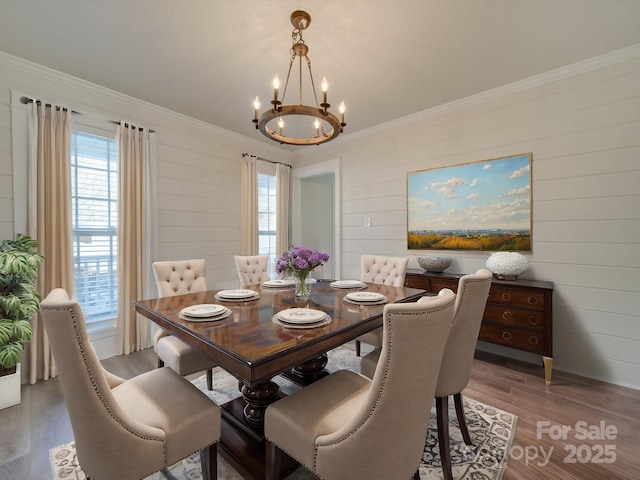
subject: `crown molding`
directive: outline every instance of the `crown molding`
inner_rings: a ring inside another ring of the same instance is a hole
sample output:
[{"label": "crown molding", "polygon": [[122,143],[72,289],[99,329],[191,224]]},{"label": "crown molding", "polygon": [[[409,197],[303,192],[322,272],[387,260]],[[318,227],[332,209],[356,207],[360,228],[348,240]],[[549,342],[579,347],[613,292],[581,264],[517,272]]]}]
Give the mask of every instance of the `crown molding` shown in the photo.
[{"label": "crown molding", "polygon": [[[314,152],[348,143],[396,128],[412,124],[427,119],[541,86],[616,64],[635,59],[640,57],[640,44],[636,44],[541,74],[460,99],[356,132],[341,136],[329,144],[315,146]],[[88,93],[110,101],[124,102],[171,120],[178,120],[209,132],[213,131],[236,141],[241,141],[262,148],[274,149],[264,142],[176,112],[72,76],[0,51],[0,65],[5,65],[14,69],[70,88],[83,90]],[[288,156],[305,157],[305,149],[291,149],[276,147],[275,151],[286,151]]]},{"label": "crown molding", "polygon": [[[603,68],[616,64],[640,58],[640,43],[617,50],[531,77],[463,98],[403,117],[386,122],[372,127],[342,136],[331,143],[332,147],[386,132],[392,129],[414,124],[420,121],[487,102],[517,93]],[[302,150],[295,150],[296,156],[304,157],[306,153]],[[314,151],[329,147],[329,145],[319,145]]]},{"label": "crown molding", "polygon": [[[264,147],[265,143],[223,128],[165,108],[102,86],[95,84],[47,67],[0,51],[0,64],[32,76],[75,90],[80,90],[92,96],[111,102],[125,103],[141,109],[153,115],[157,115],[171,121],[178,121],[206,132],[206,135],[210,135],[212,131],[233,140]],[[80,106],[71,104],[72,102],[52,98],[42,99],[51,102],[63,103],[82,114],[84,109]],[[28,90],[21,86],[20,90]],[[116,122],[122,118],[114,118]],[[136,119],[130,119],[134,124]],[[153,129],[153,125],[148,126]]]}]

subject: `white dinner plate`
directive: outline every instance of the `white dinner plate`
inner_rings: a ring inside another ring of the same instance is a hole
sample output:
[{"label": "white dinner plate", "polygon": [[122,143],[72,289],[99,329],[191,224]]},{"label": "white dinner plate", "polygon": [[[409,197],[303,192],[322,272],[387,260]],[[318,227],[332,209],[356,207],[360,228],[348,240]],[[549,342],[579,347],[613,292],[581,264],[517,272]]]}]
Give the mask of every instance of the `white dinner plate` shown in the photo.
[{"label": "white dinner plate", "polygon": [[366,287],[366,284],[360,281],[356,280],[338,280],[331,283],[330,286],[336,288],[359,288]]},{"label": "white dinner plate", "polygon": [[277,316],[281,321],[293,324],[310,324],[319,322],[325,319],[327,315],[325,312],[318,310],[306,308],[288,308],[290,309],[283,310],[277,313]]},{"label": "white dinner plate", "polygon": [[384,295],[376,292],[371,292],[364,291],[360,292],[351,292],[344,296],[350,300],[360,302],[377,302],[382,300],[386,298]]},{"label": "white dinner plate", "polygon": [[295,285],[295,280],[291,279],[275,279],[273,280],[268,280],[263,282],[262,285],[264,287],[286,287]]},{"label": "white dinner plate", "polygon": [[185,315],[191,317],[209,317],[218,315],[223,313],[227,309],[224,306],[215,304],[200,304],[184,308],[180,311]]},{"label": "white dinner plate", "polygon": [[232,314],[231,310],[225,307],[222,312],[213,316],[201,317],[193,317],[185,314],[181,311],[178,315],[180,319],[191,322],[211,322],[218,321],[224,319],[228,317]]},{"label": "white dinner plate", "polygon": [[[315,278],[311,277],[307,277],[305,280],[305,284],[312,284],[317,282],[318,280]],[[282,280],[294,282],[293,283],[294,285],[296,281],[294,277],[289,277],[285,279]]]},{"label": "white dinner plate", "polygon": [[256,291],[247,289],[234,289],[232,290],[224,290],[217,292],[216,296],[220,298],[233,299],[244,299],[254,297],[260,295]]}]

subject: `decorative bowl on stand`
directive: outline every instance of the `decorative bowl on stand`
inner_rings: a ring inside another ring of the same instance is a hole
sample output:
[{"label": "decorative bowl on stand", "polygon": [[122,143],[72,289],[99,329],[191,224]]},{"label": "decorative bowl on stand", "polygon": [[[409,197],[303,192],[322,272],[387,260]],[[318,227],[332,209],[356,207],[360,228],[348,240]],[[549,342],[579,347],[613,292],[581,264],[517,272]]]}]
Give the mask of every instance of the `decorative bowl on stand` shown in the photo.
[{"label": "decorative bowl on stand", "polygon": [[516,252],[497,252],[490,255],[486,262],[486,268],[491,271],[496,279],[505,280],[516,280],[518,276],[525,272],[529,267],[528,260],[523,255]]},{"label": "decorative bowl on stand", "polygon": [[449,268],[452,262],[452,258],[448,257],[440,256],[418,256],[417,259],[419,266],[424,270],[428,272],[440,273]]}]

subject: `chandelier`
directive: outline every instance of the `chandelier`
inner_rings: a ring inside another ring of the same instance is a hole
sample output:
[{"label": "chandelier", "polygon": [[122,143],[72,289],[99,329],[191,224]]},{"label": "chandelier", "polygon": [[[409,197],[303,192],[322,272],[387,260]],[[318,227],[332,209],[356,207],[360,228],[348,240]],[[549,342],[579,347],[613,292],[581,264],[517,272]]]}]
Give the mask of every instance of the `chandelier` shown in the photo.
[{"label": "chandelier", "polygon": [[[276,74],[273,83],[274,94],[271,103],[272,107],[260,114],[260,102],[257,96],[254,102],[255,114],[253,121],[256,127],[267,137],[282,144],[299,145],[316,145],[330,141],[343,132],[345,107],[344,102],[339,105],[340,119],[328,110],[331,105],[327,101],[328,82],[324,78],[321,85],[322,93],[322,103],[318,104],[318,99],[310,61],[308,54],[309,48],[305,43],[302,37],[302,31],[308,27],[311,21],[311,17],[306,11],[296,10],[290,16],[290,20],[293,25],[291,55],[288,71],[281,98],[279,98],[280,81]],[[293,66],[297,57],[299,61],[299,104],[284,105]],[[302,100],[303,82],[303,57],[309,73],[310,84],[315,102],[315,106],[304,105]]]}]

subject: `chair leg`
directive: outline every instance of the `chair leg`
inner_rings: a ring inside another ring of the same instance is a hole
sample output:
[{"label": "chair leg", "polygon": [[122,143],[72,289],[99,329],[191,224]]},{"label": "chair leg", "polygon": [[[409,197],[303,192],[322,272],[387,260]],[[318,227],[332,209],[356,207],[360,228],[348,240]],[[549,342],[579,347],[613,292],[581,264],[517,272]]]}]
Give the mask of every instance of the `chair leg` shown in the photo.
[{"label": "chair leg", "polygon": [[265,454],[266,458],[265,473],[265,480],[276,480],[280,479],[280,475],[282,455],[282,451],[274,444],[270,441],[265,439]]},{"label": "chair leg", "polygon": [[449,431],[448,424],[448,397],[436,397],[436,407],[439,449],[443,473],[445,480],[453,480],[452,474]]},{"label": "chair leg", "polygon": [[355,340],[356,356],[359,357],[361,356],[361,343],[359,340]]},{"label": "chair leg", "polygon": [[414,480],[420,480],[419,470],[415,470],[417,471],[414,474]]},{"label": "chair leg", "polygon": [[205,448],[200,451],[201,467],[202,468],[203,480],[217,480],[217,443]]},{"label": "chair leg", "polygon": [[464,413],[464,409],[462,397],[461,393],[456,393],[458,394],[454,394],[454,401],[456,412],[457,417],[461,432],[464,440],[467,445],[473,445],[469,432],[467,427],[466,420]]},{"label": "chair leg", "polygon": [[214,390],[213,389],[213,369],[208,369],[206,372],[206,377],[207,389],[210,391]]}]

